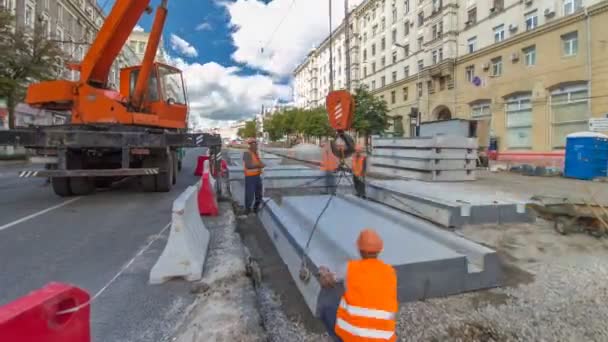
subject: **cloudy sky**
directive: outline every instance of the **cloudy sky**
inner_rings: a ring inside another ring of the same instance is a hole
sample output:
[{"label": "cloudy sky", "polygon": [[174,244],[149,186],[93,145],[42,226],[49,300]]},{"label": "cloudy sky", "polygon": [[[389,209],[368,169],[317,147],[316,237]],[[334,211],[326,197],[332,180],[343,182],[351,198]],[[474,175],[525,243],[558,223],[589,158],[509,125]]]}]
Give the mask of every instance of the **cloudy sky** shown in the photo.
[{"label": "cloudy sky", "polygon": [[[263,105],[272,105],[275,101],[288,102],[292,101],[291,73],[313,46],[318,44],[328,35],[328,0],[169,0],[169,14],[164,34],[165,48],[173,62],[183,70],[187,84],[192,116],[197,116],[200,123],[214,125],[225,123],[230,120],[251,118]],[[343,2],[334,0],[334,24],[343,18]],[[154,15],[144,15],[139,25],[148,32]],[[113,0],[97,0],[106,11],[111,9]],[[152,5],[156,6],[161,0],[151,0]],[[352,4],[362,0],[350,0]]]}]

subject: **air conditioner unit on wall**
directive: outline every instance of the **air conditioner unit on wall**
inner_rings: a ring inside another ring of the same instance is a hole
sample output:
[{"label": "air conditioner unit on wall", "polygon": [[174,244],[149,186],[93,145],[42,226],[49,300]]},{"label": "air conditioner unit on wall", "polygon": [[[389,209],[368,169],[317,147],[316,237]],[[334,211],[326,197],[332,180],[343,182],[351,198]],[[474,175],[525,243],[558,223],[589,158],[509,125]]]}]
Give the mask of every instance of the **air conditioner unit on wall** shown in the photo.
[{"label": "air conditioner unit on wall", "polygon": [[555,14],[555,9],[552,7],[548,8],[546,8],[544,12],[544,15],[547,17],[553,17]]},{"label": "air conditioner unit on wall", "polygon": [[511,59],[514,63],[515,62],[519,60],[519,53],[515,52],[516,53],[512,53],[511,55]]},{"label": "air conditioner unit on wall", "polygon": [[518,30],[518,26],[515,24],[510,24],[509,26],[509,30],[512,32],[514,32]]},{"label": "air conditioner unit on wall", "polygon": [[530,5],[532,5],[533,1],[534,0],[524,0],[524,3],[529,6]]},{"label": "air conditioner unit on wall", "polygon": [[490,67],[490,63],[485,63],[483,64],[482,65],[482,69],[484,70],[488,70]]}]

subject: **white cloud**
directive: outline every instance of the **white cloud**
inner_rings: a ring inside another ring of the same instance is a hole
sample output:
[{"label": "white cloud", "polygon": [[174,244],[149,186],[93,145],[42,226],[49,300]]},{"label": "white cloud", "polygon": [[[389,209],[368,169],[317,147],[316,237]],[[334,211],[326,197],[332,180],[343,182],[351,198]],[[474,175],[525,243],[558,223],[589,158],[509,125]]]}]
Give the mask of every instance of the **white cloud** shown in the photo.
[{"label": "white cloud", "polygon": [[[302,60],[312,47],[318,45],[328,36],[329,30],[328,15],[329,9],[327,0],[307,0],[303,1],[285,0],[274,0],[266,4],[260,1],[238,0],[223,3],[231,17],[231,25],[235,28],[232,34],[233,43],[237,48],[232,57],[235,61],[281,76],[288,76]],[[344,17],[343,1],[333,1],[332,13],[333,27],[337,27]],[[350,6],[358,5],[363,0],[350,0]]]},{"label": "white cloud", "polygon": [[268,106],[273,104],[278,99],[289,100],[291,96],[291,88],[287,85],[275,84],[271,78],[263,75],[239,75],[239,67],[226,67],[214,62],[202,64],[198,63],[188,63],[182,59],[169,57],[169,62],[182,70],[187,88],[190,105],[190,114],[192,122],[200,128],[210,125],[215,126],[221,126],[221,121],[248,119],[260,110],[262,105]]},{"label": "white cloud", "polygon": [[171,34],[170,41],[172,49],[182,55],[188,57],[197,57],[198,53],[197,49],[188,42],[178,36],[174,34]]},{"label": "white cloud", "polygon": [[209,31],[213,29],[212,25],[211,24],[207,22],[204,22],[200,24],[195,28],[195,30],[200,31]]},{"label": "white cloud", "polygon": [[135,32],[144,32],[144,28],[139,25],[136,25],[134,29],[132,30]]}]

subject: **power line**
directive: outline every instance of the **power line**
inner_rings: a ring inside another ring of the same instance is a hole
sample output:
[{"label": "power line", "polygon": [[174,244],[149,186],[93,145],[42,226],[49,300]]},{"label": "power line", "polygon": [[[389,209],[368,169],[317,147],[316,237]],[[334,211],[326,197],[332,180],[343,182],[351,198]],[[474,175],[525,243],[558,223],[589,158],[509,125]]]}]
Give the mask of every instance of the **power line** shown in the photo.
[{"label": "power line", "polygon": [[262,46],[260,51],[263,55],[265,49],[267,48],[274,38],[275,34],[277,33],[279,28],[280,28],[291,11],[295,4],[296,0],[292,0],[292,1],[289,7],[279,23],[275,28],[271,34],[265,45]]}]

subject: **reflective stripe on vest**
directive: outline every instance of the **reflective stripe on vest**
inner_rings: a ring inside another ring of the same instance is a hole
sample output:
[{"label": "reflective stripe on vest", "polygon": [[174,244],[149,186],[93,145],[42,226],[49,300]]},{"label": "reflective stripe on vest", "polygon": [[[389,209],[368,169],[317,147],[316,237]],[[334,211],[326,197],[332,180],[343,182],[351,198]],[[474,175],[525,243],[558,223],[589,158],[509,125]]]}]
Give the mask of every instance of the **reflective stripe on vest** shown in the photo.
[{"label": "reflective stripe on vest", "polygon": [[[244,170],[245,176],[258,176],[262,174],[262,170],[259,168],[247,169],[246,163],[244,161]],[[249,152],[252,158],[252,163],[258,165],[260,164],[260,160],[257,155],[256,153]]]},{"label": "reflective stripe on vest", "polygon": [[343,297],[340,302],[340,307],[342,307],[349,315],[356,316],[386,320],[395,320],[395,313],[383,310],[371,309],[349,305],[346,302]]},{"label": "reflective stripe on vest", "polygon": [[363,328],[352,325],[340,318],[337,318],[336,322],[336,326],[353,335],[363,338],[370,338],[384,340],[388,340],[392,338],[395,332],[391,331],[387,331],[374,329]]}]

